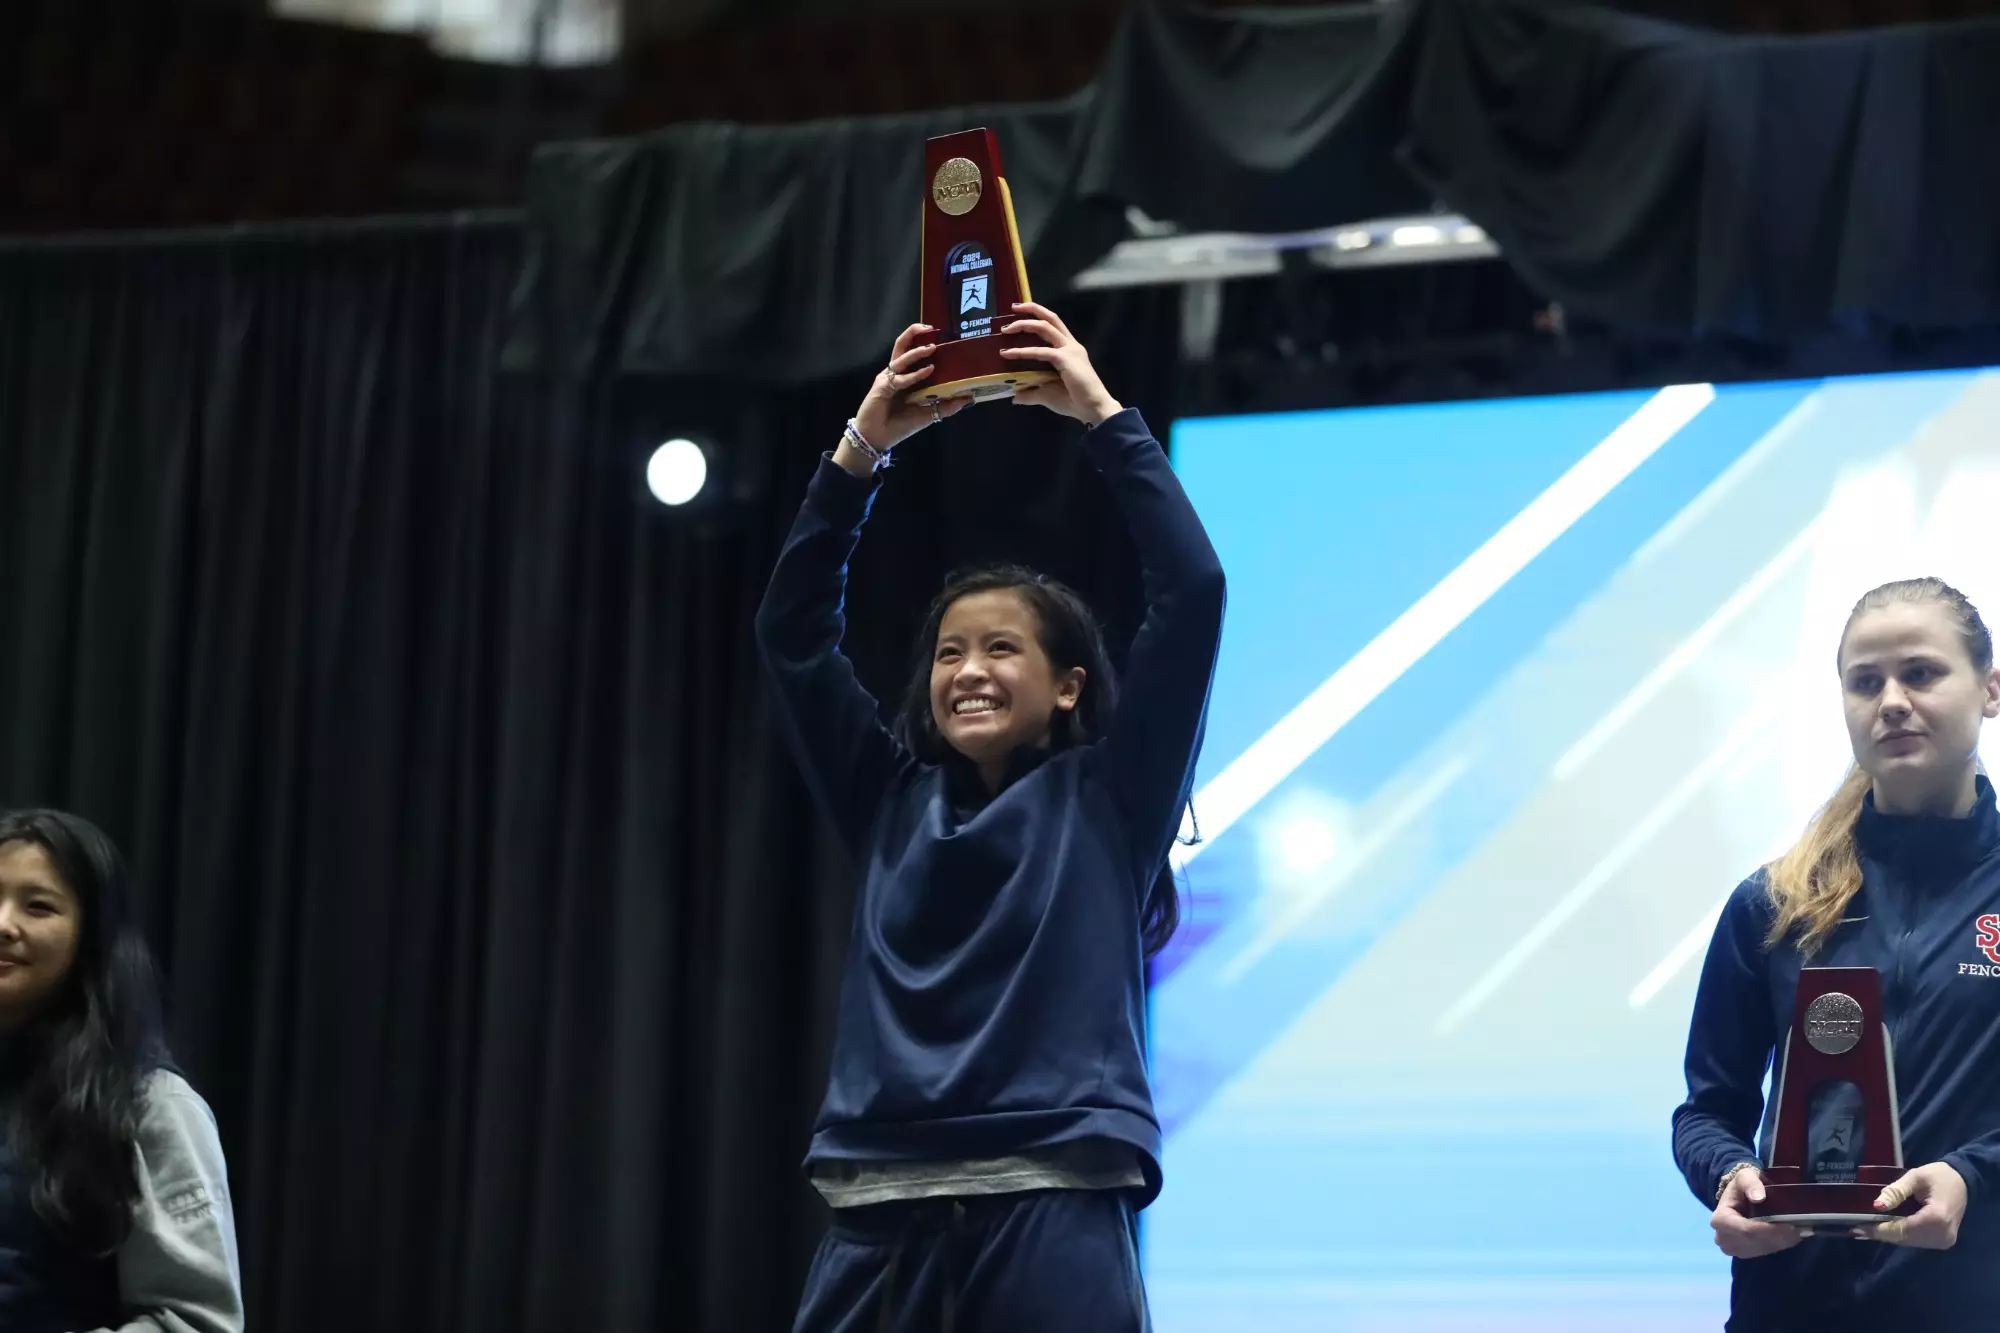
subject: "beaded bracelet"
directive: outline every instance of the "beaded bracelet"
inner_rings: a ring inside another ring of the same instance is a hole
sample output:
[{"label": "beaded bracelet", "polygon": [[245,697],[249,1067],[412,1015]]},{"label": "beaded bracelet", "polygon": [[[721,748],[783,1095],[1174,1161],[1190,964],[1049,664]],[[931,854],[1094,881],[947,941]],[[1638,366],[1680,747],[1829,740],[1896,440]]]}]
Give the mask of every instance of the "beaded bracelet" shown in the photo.
[{"label": "beaded bracelet", "polygon": [[880,470],[891,466],[891,458],[888,450],[879,450],[869,443],[859,430],[855,420],[851,418],[846,423],[843,430],[844,438],[871,461],[872,470]]}]

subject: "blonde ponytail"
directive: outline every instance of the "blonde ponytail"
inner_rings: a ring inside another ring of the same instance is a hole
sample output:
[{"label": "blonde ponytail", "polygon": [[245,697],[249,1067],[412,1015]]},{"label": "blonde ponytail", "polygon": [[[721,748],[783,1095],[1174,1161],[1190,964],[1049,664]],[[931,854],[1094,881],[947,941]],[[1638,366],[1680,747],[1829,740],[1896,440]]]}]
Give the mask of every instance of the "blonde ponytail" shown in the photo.
[{"label": "blonde ponytail", "polygon": [[1795,933],[1799,954],[1810,959],[1830,936],[1861,886],[1862,876],[1855,831],[1871,780],[1858,764],[1852,767],[1833,796],[1809,823],[1803,836],[1789,851],[1766,867],[1769,893],[1776,913],[1766,941],[1773,948]]}]

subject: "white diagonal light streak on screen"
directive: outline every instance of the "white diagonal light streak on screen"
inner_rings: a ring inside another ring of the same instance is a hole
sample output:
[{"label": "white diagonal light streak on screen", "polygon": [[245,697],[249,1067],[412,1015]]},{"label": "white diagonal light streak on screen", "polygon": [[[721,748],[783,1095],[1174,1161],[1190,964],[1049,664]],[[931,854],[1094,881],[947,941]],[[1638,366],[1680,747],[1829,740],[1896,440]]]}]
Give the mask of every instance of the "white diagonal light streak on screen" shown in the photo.
[{"label": "white diagonal light streak on screen", "polygon": [[1815,520],[1756,574],[1738,588],[1709,619],[1683,641],[1616,706],[1559,759],[1552,770],[1556,781],[1572,777],[1622,726],[1643,709],[1676,676],[1711,646],[1724,630],[1809,552],[1820,530],[1821,520]]},{"label": "white diagonal light streak on screen", "polygon": [[1643,567],[1670,550],[1709,517],[1731,493],[1738,489],[1807,426],[1816,423],[1824,400],[1816,390],[1800,402],[1696,496],[1694,500],[1659,529],[1631,558],[1633,568]]},{"label": "white diagonal light streak on screen", "polygon": [[1719,746],[1699,764],[1635,826],[1503,956],[1439,1017],[1434,1031],[1441,1035],[1449,1032],[1488,999],[1661,832],[1710,781],[1736,758],[1742,748],[1756,739],[1779,712],[1774,702],[1759,706],[1741,719]]},{"label": "white diagonal light streak on screen", "polygon": [[1632,1009],[1643,1008],[1697,955],[1703,951],[1712,937],[1728,899],[1727,894],[1668,954],[1631,992],[1628,1002]]},{"label": "white diagonal light streak on screen", "polygon": [[1174,847],[1172,862],[1181,867],[1243,816],[1388,687],[1714,401],[1712,384],[1664,387],[1197,792],[1194,802],[1204,828],[1204,842]]},{"label": "white diagonal light streak on screen", "polygon": [[[1642,1008],[1670,983],[1687,964],[1704,951],[1729,900],[1735,892],[1733,888],[1715,906],[1666,956],[1634,989],[1628,999],[1629,1006],[1636,1009]],[[1797,835],[1796,831],[1787,829],[1759,864],[1767,864],[1784,854],[1791,846]]]}]

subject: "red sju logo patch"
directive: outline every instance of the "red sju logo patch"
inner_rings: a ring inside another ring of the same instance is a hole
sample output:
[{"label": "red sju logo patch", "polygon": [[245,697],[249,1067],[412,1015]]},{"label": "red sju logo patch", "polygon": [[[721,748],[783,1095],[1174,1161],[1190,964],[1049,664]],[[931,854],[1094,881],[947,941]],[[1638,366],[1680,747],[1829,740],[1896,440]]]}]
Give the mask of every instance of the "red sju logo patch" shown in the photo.
[{"label": "red sju logo patch", "polygon": [[1988,914],[1978,917],[1975,923],[1978,947],[1985,956],[1996,964],[2000,964],[2000,914]]}]

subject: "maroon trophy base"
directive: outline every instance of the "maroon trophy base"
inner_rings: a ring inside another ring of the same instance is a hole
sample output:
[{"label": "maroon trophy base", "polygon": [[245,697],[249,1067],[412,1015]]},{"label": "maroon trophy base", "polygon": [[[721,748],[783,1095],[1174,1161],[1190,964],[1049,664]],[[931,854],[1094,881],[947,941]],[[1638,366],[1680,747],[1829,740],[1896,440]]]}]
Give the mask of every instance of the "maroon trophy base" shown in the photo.
[{"label": "maroon trophy base", "polygon": [[940,343],[931,358],[935,367],[930,382],[911,391],[911,401],[924,406],[958,397],[979,399],[1009,397],[1018,389],[1051,381],[1056,376],[1033,361],[1018,361],[999,356],[1001,348],[1048,345],[1031,333]]},{"label": "maroon trophy base", "polygon": [[1908,1199],[1895,1210],[1877,1210],[1873,1204],[1883,1187],[1903,1174],[1899,1171],[1889,1171],[1880,1183],[1765,1183],[1765,1199],[1760,1203],[1745,1205],[1745,1213],[1760,1220],[1804,1226],[1848,1227],[1877,1225],[1894,1217],[1906,1217],[1920,1210],[1920,1202]]}]

